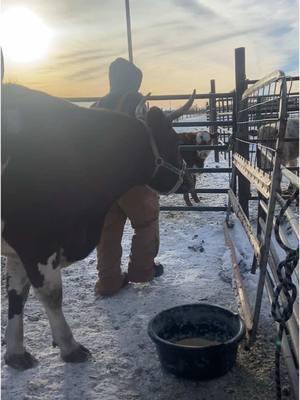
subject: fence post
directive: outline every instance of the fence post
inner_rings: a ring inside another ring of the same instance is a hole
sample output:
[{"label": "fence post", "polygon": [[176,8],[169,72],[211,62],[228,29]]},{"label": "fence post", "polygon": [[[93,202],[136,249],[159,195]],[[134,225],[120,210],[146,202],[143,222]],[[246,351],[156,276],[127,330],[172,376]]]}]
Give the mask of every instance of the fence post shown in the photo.
[{"label": "fence post", "polygon": [[[235,72],[236,94],[236,116],[239,122],[246,121],[248,120],[248,116],[247,112],[240,112],[242,94],[246,90],[247,86],[246,78],[245,59],[245,47],[235,48]],[[249,204],[248,204],[250,196],[250,184],[248,180],[238,171],[238,196],[241,206],[247,217],[249,216]],[[237,150],[245,159],[249,160],[249,147],[248,143],[241,142],[237,141]],[[248,140],[248,128],[247,124],[243,124],[238,126],[237,133],[237,137],[246,141]]]},{"label": "fence post", "polygon": [[[210,121],[216,121],[217,119],[216,101],[216,97],[211,97],[209,100],[209,113]],[[217,132],[217,127],[215,126],[210,126],[209,130],[211,135],[214,135],[213,144],[216,145],[218,144],[218,138],[216,134]],[[210,93],[216,93],[215,82],[215,80],[211,80],[210,83],[211,89]],[[216,149],[214,152],[215,162],[219,162],[219,153]]]},{"label": "fence post", "polygon": [[131,28],[130,11],[130,7],[129,0],[125,0],[126,17],[127,29],[128,50],[129,57],[129,61],[132,63],[133,63],[133,56],[132,43]]}]

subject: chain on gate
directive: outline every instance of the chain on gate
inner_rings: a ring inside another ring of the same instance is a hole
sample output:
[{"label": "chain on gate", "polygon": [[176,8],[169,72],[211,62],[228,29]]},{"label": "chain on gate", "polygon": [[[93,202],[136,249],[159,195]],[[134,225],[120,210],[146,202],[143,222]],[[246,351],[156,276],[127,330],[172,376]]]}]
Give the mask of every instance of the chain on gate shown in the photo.
[{"label": "chain on gate", "polygon": [[[287,201],[276,218],[275,231],[275,237],[281,247],[286,253],[286,258],[278,264],[277,273],[279,282],[275,289],[275,296],[272,305],[272,315],[274,319],[280,325],[276,342],[275,361],[275,376],[277,400],[281,400],[281,390],[280,367],[280,359],[283,333],[286,327],[286,323],[290,318],[293,312],[293,306],[297,296],[297,289],[295,285],[292,281],[292,274],[298,263],[299,257],[299,248],[293,249],[287,246],[281,239],[279,231],[279,227],[282,220],[287,209],[294,200],[298,198],[299,194],[299,190],[297,190]],[[283,305],[279,305],[279,298],[282,291],[288,301]]]}]

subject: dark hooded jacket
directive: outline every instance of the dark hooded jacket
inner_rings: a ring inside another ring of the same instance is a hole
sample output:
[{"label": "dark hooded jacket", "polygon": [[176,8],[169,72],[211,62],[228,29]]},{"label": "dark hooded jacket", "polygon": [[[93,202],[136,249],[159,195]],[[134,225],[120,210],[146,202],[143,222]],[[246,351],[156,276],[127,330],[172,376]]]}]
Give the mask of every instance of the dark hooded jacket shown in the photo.
[{"label": "dark hooded jacket", "polygon": [[135,110],[137,105],[143,97],[138,91],[142,81],[142,71],[132,63],[122,58],[118,58],[110,64],[109,71],[110,92],[105,96],[91,106],[97,108],[101,107],[124,112],[132,116],[135,116]]}]

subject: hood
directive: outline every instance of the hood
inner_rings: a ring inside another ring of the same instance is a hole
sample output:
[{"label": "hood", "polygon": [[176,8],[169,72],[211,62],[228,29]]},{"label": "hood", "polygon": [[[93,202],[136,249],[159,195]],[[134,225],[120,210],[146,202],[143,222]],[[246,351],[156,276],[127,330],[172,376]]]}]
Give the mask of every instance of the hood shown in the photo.
[{"label": "hood", "polygon": [[142,71],[133,64],[125,59],[121,58],[118,58],[110,64],[109,70],[110,92],[122,94],[127,93],[138,92],[142,81]]}]

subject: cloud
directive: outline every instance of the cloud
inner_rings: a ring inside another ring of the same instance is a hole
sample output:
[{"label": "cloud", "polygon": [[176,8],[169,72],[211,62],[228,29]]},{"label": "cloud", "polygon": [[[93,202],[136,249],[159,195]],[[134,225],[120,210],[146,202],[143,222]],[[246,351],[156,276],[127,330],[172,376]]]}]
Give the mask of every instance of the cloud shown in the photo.
[{"label": "cloud", "polygon": [[173,0],[173,3],[177,6],[182,8],[186,11],[190,13],[195,16],[219,18],[221,16],[220,15],[208,7],[201,4],[199,1],[195,0]]},{"label": "cloud", "polygon": [[97,65],[96,67],[92,67],[84,68],[70,74],[65,75],[64,77],[69,80],[81,80],[79,81],[86,80],[90,80],[99,77],[101,72],[106,71],[107,71],[107,66],[106,64],[104,65]]},{"label": "cloud", "polygon": [[92,50],[84,51],[78,50],[78,51],[67,54],[62,55],[57,58],[56,61],[60,66],[73,64],[74,65],[85,63],[89,63],[93,61],[100,61],[104,59],[105,60],[114,56],[117,56],[121,53],[117,50],[113,50],[107,51],[101,49],[95,50],[96,49]]},{"label": "cloud", "polygon": [[[155,90],[159,93],[174,92],[186,92],[198,82],[202,90],[207,91],[205,84],[214,78],[218,79],[217,86],[225,91],[232,89],[234,77],[234,47],[246,47],[247,77],[257,78],[277,68],[292,72],[297,71],[298,61],[298,6],[296,0],[272,0],[272,8],[268,0],[168,0],[153,2],[137,0],[130,0],[133,49],[134,60],[144,71],[145,90]],[[57,29],[56,43],[49,59],[43,62],[42,68],[32,68],[31,82],[47,82],[50,93],[53,86],[57,93],[68,95],[73,93],[93,95],[96,87],[106,90],[108,66],[114,58],[120,56],[127,57],[127,39],[124,0],[53,0],[49,2],[42,0],[26,0],[26,6],[41,15],[49,25]],[[30,66],[9,66],[14,71],[18,72],[19,81],[25,77]],[[5,2],[7,7],[17,4],[20,0],[11,0]]]},{"label": "cloud", "polygon": [[205,38],[199,38],[198,40],[178,45],[170,46],[156,55],[166,55],[172,52],[186,52],[207,46],[215,44],[219,42],[225,41],[228,39],[240,36],[247,35],[251,33],[256,32],[256,29],[248,29],[244,30],[238,30],[231,32],[223,33],[216,35],[209,36]]}]

